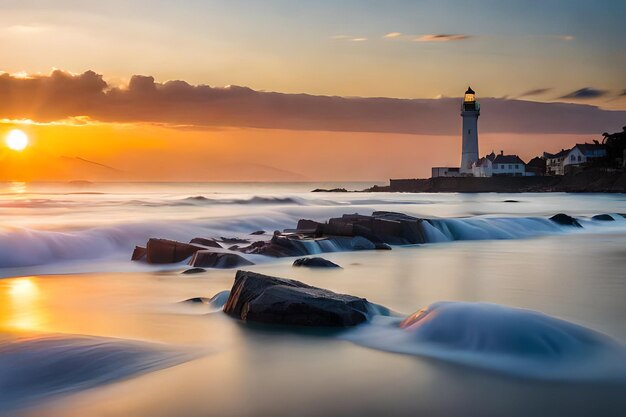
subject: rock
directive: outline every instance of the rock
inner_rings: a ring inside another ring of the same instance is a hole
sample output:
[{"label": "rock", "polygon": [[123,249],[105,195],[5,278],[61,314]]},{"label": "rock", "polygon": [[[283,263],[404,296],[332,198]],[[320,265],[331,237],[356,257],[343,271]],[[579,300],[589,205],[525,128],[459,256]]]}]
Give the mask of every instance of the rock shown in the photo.
[{"label": "rock", "polygon": [[260,230],[250,233],[250,235],[262,235],[266,233],[264,230]]},{"label": "rock", "polygon": [[351,237],[355,235],[354,232],[354,225],[350,222],[341,218],[331,218],[327,224],[322,224],[319,230],[321,234],[325,235],[336,236],[347,236]]},{"label": "rock", "polygon": [[203,249],[203,248],[189,244],[165,239],[160,239],[150,238],[146,247],[146,258],[148,263],[155,264],[175,263],[180,262],[188,258],[198,251]]},{"label": "rock", "polygon": [[340,266],[328,260],[321,257],[312,257],[310,258],[302,258],[296,259],[293,263],[293,267],[309,267],[320,268],[318,267],[327,268],[341,268]]},{"label": "rock", "polygon": [[194,274],[206,272],[206,270],[202,268],[197,268],[191,268],[186,270],[181,273],[183,274]]},{"label": "rock", "polygon": [[222,246],[216,241],[212,239],[200,238],[198,237],[193,239],[189,242],[192,244],[197,244],[202,245],[207,247],[222,248]]},{"label": "rock", "polygon": [[145,257],[147,253],[147,249],[143,247],[137,246],[136,245],[131,258],[132,261],[137,261],[141,260]]},{"label": "rock", "polygon": [[338,188],[328,189],[318,188],[311,191],[314,192],[346,192],[348,191],[344,188]]},{"label": "rock", "polygon": [[518,203],[521,201],[515,200],[505,200],[502,202],[509,203]]},{"label": "rock", "polygon": [[593,220],[604,221],[615,221],[615,220],[611,215],[607,214],[602,214],[600,215],[596,215],[592,217]]},{"label": "rock", "polygon": [[228,244],[236,244],[249,243],[250,241],[249,239],[245,239],[233,237],[231,238],[224,237],[220,237],[221,242]]},{"label": "rock", "polygon": [[193,297],[195,298],[191,298],[181,301],[181,303],[201,304],[208,304],[210,301],[210,299],[205,297]]},{"label": "rock", "polygon": [[302,232],[306,232],[315,233],[322,224],[318,222],[312,220],[304,219],[300,219],[297,224],[296,229],[297,231]]},{"label": "rock", "polygon": [[563,213],[559,213],[551,217],[552,218],[549,219],[558,224],[563,225],[578,227],[582,227],[578,221],[574,218],[568,215]]},{"label": "rock", "polygon": [[238,254],[228,253],[214,252],[210,250],[199,250],[194,255],[189,264],[195,267],[224,268],[234,268],[239,266],[252,265],[254,264]]},{"label": "rock", "polygon": [[353,326],[368,320],[368,314],[370,306],[366,299],[336,293],[323,289],[310,286],[294,280],[273,277],[247,271],[237,271],[236,277],[227,302],[224,308],[224,312],[233,317],[249,322],[253,322],[282,325],[303,326],[338,327]]},{"label": "rock", "polygon": [[269,242],[255,242],[248,246],[239,249],[241,252],[251,254],[258,254],[267,256],[278,257],[299,256],[308,255],[309,253],[306,247],[306,244],[296,238],[290,238],[277,234],[275,234]]}]

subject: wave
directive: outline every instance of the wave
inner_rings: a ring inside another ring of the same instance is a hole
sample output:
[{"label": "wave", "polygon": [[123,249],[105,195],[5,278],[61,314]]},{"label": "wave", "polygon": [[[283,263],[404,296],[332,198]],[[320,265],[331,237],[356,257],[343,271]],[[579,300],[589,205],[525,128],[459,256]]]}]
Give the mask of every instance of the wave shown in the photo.
[{"label": "wave", "polygon": [[[246,217],[233,217],[177,222],[151,222],[126,224],[69,231],[38,230],[22,228],[0,228],[0,268],[10,268],[29,267],[60,262],[77,261],[89,262],[100,259],[128,260],[135,245],[143,245],[151,236],[187,242],[196,237],[207,237],[232,236],[240,238],[250,238],[249,234],[256,230],[276,230],[291,227],[304,215],[302,211],[287,212],[269,211]],[[516,239],[566,233],[583,233],[596,230],[612,230],[623,231],[626,220],[622,218],[611,222],[579,219],[584,228],[562,226],[546,218],[522,217],[497,218],[492,217],[469,217],[471,218],[429,219],[421,223],[427,243],[449,242],[459,240]],[[295,241],[306,254],[374,249],[374,245],[368,240],[358,236],[327,239]]]},{"label": "wave", "polygon": [[343,337],[357,344],[386,351],[432,358],[466,366],[503,373],[513,376],[542,379],[579,381],[596,380],[626,382],[626,349],[608,336],[584,327],[534,311],[486,303],[452,302],[437,302],[403,320],[395,317],[375,316],[370,323],[348,332]]},{"label": "wave", "polygon": [[158,369],[172,366],[194,358],[188,353],[157,345],[109,338],[78,336],[55,335],[37,337],[0,340],[0,412],[26,405],[32,405],[32,401],[40,400],[53,395],[81,390]]}]

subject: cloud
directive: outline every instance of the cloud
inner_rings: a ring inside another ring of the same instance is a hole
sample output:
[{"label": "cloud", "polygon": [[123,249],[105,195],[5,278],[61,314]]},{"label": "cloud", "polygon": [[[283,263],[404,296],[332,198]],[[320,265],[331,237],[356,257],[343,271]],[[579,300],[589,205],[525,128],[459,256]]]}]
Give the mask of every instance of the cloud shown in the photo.
[{"label": "cloud", "polygon": [[337,40],[341,40],[355,42],[360,42],[367,41],[367,37],[362,37],[346,35],[333,35],[335,36],[331,36],[331,39]]},{"label": "cloud", "polygon": [[556,37],[559,39],[565,41],[572,41],[576,38],[574,36],[570,35],[561,35]]},{"label": "cloud", "polygon": [[[0,119],[27,119],[37,122],[70,121],[75,118],[80,121],[115,123],[146,123],[177,127],[203,129],[221,127],[237,127],[310,131],[331,131],[397,133],[429,135],[457,135],[459,123],[459,98],[419,99],[361,98],[263,92],[240,86],[212,87],[205,85],[192,85],[182,80],[156,82],[152,76],[134,75],[126,86],[112,87],[98,74],[92,71],[75,75],[55,69],[50,75],[36,75],[26,78],[15,78],[8,74],[0,74]],[[595,133],[620,128],[626,118],[626,111],[610,111],[587,105],[568,103],[547,103],[497,98],[483,98],[482,102],[481,132],[538,133]]]},{"label": "cloud", "polygon": [[537,88],[539,89],[535,89],[527,91],[516,97],[519,98],[531,96],[535,96],[542,95],[552,90],[552,88]]},{"label": "cloud", "polygon": [[457,41],[466,40],[471,38],[471,36],[462,34],[425,34],[427,35],[422,35],[413,39],[414,41],[421,42],[438,42]]},{"label": "cloud", "polygon": [[596,89],[591,87],[585,87],[578,90],[572,92],[561,97],[561,99],[577,99],[581,100],[590,99],[601,97],[607,94],[607,91],[605,90]]},{"label": "cloud", "polygon": [[383,38],[387,39],[391,39],[398,38],[402,36],[402,33],[398,32],[391,32],[384,35]]}]

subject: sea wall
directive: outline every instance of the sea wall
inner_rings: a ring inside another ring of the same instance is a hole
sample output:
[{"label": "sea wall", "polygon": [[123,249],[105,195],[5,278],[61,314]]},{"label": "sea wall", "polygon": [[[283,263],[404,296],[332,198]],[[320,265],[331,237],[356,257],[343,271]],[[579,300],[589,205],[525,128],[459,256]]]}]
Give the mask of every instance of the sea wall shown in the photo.
[{"label": "sea wall", "polygon": [[598,170],[580,172],[574,175],[560,176],[514,177],[506,177],[502,176],[481,178],[477,177],[441,177],[425,179],[391,179],[389,186],[376,186],[364,191],[397,192],[466,192],[470,193],[485,192],[501,192],[505,193],[518,192],[610,192],[626,193],[626,173],[622,171],[610,172]]}]

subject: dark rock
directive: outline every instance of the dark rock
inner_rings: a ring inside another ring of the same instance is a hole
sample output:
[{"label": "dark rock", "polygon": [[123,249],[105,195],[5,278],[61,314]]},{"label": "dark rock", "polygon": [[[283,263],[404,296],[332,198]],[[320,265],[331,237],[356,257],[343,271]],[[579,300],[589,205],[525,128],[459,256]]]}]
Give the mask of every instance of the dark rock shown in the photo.
[{"label": "dark rock", "polygon": [[264,230],[260,230],[250,233],[250,235],[262,235],[266,233]]},{"label": "dark rock", "polygon": [[298,232],[307,233],[314,233],[323,225],[320,223],[312,220],[304,219],[300,219],[297,224],[296,229]]},{"label": "dark rock", "polygon": [[195,297],[193,298],[192,298],[181,301],[181,303],[201,304],[208,304],[210,301],[210,299],[205,297]]},{"label": "dark rock", "polygon": [[175,263],[180,262],[188,258],[198,251],[204,248],[189,244],[165,239],[160,239],[150,238],[146,247],[146,258],[148,263],[154,264]]},{"label": "dark rock", "polygon": [[193,239],[189,242],[192,244],[197,244],[202,245],[207,247],[222,248],[222,247],[218,242],[213,239],[200,238],[198,237]]},{"label": "dark rock", "polygon": [[392,248],[389,244],[385,243],[375,243],[375,249],[378,250],[392,250]]},{"label": "dark rock", "polygon": [[146,257],[147,251],[147,249],[143,247],[137,246],[136,246],[131,257],[132,262],[133,261],[137,261],[141,260]]},{"label": "dark rock", "polygon": [[194,267],[196,268],[191,268],[186,270],[181,273],[183,274],[194,274],[206,272],[206,270],[202,268]]},{"label": "dark rock", "polygon": [[237,271],[236,277],[227,302],[224,308],[224,312],[229,315],[245,321],[283,325],[306,326],[341,327],[353,326],[368,320],[368,313],[370,306],[366,299],[336,293],[323,289],[310,286],[294,280],[273,277],[246,271]]},{"label": "dark rock", "polygon": [[232,245],[234,246],[230,246],[228,249],[232,251],[235,251],[239,249],[241,247],[238,245]]},{"label": "dark rock", "polygon": [[318,188],[311,191],[314,192],[346,192],[348,191],[344,188],[338,188],[328,189]]},{"label": "dark rock", "polygon": [[518,203],[521,201],[515,200],[505,200],[502,202],[509,203]]},{"label": "dark rock", "polygon": [[189,264],[195,267],[224,268],[222,269],[233,268],[240,266],[253,265],[253,263],[237,254],[230,253],[214,252],[210,250],[199,250],[194,255]]},{"label": "dark rock", "polygon": [[293,267],[307,267],[320,268],[318,267],[327,268],[341,268],[340,266],[328,260],[321,257],[312,257],[310,258],[302,258],[296,259],[293,263]]},{"label": "dark rock", "polygon": [[558,224],[563,225],[578,227],[582,227],[578,221],[574,218],[568,215],[563,213],[559,213],[551,217],[552,218],[549,219]]},{"label": "dark rock", "polygon": [[614,221],[615,219],[611,216],[608,214],[602,214],[600,215],[596,215],[592,217],[593,220],[604,221]]},{"label": "dark rock", "polygon": [[275,234],[269,242],[255,242],[248,246],[239,249],[241,252],[251,254],[258,254],[268,256],[277,257],[300,256],[307,255],[309,254],[305,244],[295,237],[291,238],[281,235]]},{"label": "dark rock", "polygon": [[250,241],[249,239],[245,239],[233,237],[231,238],[224,237],[220,237],[221,242],[228,244],[238,244],[249,243]]}]

